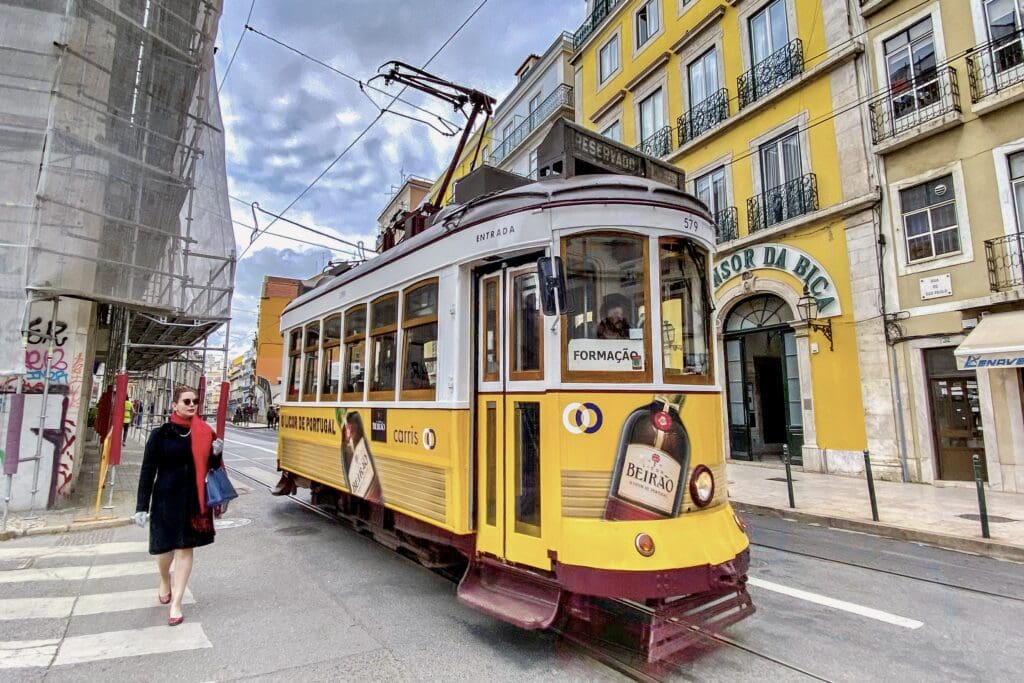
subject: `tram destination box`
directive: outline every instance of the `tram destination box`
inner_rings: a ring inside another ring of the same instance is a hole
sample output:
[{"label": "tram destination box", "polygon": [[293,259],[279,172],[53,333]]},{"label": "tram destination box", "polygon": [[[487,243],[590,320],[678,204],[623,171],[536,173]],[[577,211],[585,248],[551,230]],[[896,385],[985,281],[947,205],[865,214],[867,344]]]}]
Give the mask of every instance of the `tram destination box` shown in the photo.
[{"label": "tram destination box", "polygon": [[574,124],[565,119],[559,119],[553,126],[538,148],[538,169],[539,177],[559,176],[567,178],[583,175],[607,173],[629,175],[646,178],[685,192],[685,175],[683,171],[669,164]]}]

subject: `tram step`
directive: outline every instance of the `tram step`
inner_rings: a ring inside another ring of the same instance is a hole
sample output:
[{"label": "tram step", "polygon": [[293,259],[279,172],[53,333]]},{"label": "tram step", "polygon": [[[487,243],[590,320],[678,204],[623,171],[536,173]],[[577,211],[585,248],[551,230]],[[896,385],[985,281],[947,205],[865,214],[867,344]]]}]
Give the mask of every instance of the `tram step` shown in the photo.
[{"label": "tram step", "polygon": [[486,564],[474,561],[469,564],[457,590],[458,599],[468,606],[524,629],[533,630],[546,629],[554,622],[559,609],[561,590],[557,585],[540,577],[535,577],[526,572],[498,565]]}]

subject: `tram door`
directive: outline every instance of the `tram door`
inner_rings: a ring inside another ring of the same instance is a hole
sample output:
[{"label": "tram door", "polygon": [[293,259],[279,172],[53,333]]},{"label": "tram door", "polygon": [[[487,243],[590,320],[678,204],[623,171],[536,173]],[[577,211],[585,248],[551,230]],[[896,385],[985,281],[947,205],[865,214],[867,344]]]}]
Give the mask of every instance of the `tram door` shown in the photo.
[{"label": "tram door", "polygon": [[542,536],[541,402],[544,395],[537,390],[543,378],[543,322],[536,266],[506,268],[479,278],[476,352],[478,373],[477,378],[476,472],[478,551],[521,564],[551,568]]}]

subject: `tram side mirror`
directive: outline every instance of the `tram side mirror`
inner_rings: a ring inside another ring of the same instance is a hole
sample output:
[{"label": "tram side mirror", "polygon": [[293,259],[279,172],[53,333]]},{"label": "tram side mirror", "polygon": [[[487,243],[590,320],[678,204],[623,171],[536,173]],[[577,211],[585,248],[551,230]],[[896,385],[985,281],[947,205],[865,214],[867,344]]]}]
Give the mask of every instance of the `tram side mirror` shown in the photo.
[{"label": "tram side mirror", "polygon": [[544,315],[549,316],[561,315],[566,313],[566,289],[562,261],[559,256],[553,257],[540,257],[537,262],[537,272],[542,294],[542,307]]}]

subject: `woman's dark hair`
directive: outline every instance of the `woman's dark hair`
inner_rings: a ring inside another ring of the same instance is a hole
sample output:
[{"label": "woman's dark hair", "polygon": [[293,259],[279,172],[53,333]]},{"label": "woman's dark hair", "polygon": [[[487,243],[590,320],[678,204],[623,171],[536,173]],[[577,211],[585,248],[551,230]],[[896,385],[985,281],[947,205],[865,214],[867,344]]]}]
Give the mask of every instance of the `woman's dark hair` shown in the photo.
[{"label": "woman's dark hair", "polygon": [[175,388],[173,394],[172,403],[177,403],[183,393],[188,392],[193,393],[197,393],[192,388],[185,385],[180,385]]}]

